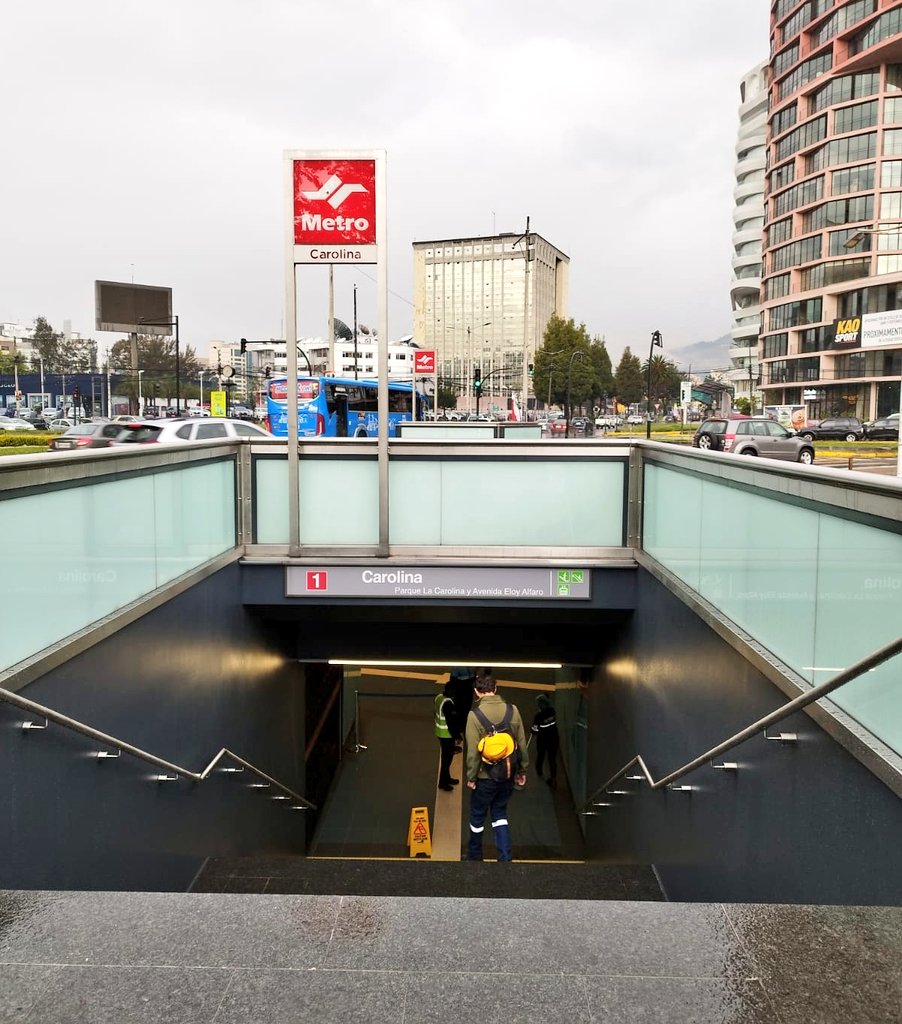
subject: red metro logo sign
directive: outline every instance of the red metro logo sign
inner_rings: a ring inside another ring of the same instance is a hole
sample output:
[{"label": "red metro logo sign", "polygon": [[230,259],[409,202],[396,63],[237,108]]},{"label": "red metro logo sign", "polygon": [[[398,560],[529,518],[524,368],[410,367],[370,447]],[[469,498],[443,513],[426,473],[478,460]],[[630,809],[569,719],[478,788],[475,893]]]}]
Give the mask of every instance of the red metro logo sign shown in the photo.
[{"label": "red metro logo sign", "polygon": [[376,161],[371,159],[297,159],[293,161],[292,197],[296,261],[308,263],[375,263],[376,227]]}]

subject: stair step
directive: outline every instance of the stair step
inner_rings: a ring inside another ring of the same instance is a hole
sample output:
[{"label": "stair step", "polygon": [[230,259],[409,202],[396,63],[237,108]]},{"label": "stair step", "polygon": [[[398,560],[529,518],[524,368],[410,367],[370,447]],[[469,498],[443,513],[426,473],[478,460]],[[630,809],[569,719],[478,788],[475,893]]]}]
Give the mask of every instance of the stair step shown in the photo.
[{"label": "stair step", "polygon": [[481,863],[400,859],[309,858],[284,856],[274,857],[210,858],[191,889],[196,892],[279,894],[460,897],[573,900],[664,900],[656,878],[650,866],[565,861],[543,862],[517,861],[505,864],[487,860]]}]

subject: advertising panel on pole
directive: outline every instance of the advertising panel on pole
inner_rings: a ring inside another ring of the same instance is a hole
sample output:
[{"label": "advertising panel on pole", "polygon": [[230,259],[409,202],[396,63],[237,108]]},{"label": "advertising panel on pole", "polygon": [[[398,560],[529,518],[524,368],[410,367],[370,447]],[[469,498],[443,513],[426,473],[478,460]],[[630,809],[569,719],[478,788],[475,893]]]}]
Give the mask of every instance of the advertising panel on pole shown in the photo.
[{"label": "advertising panel on pole", "polygon": [[294,260],[296,264],[373,264],[377,262],[377,159],[361,158],[350,154],[288,153],[292,162],[291,179],[292,194],[291,199],[294,240]]}]

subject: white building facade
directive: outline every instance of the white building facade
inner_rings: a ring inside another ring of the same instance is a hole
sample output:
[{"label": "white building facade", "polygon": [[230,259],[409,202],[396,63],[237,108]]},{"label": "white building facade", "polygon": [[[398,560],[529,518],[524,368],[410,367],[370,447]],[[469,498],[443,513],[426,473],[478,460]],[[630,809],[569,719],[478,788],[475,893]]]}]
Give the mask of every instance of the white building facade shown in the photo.
[{"label": "white building facade", "polygon": [[466,394],[478,367],[485,394],[521,393],[525,361],[529,363],[543,340],[544,329],[552,315],[567,317],[569,257],[539,235],[531,232],[528,238],[514,234],[414,242],[414,337],[422,348],[436,350],[438,371],[444,383]]}]

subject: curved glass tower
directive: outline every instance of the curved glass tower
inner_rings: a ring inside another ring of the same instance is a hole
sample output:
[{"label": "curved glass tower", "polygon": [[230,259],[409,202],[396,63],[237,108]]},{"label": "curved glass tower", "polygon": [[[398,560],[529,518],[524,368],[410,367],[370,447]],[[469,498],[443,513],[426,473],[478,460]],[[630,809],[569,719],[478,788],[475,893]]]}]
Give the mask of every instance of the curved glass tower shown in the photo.
[{"label": "curved glass tower", "polygon": [[741,104],[739,112],[739,128],[736,151],[736,184],[734,192],[731,303],[733,318],[730,352],[730,367],[726,375],[733,385],[735,397],[749,399],[754,410],[760,412],[761,404],[757,383],[759,375],[758,348],[761,319],[762,233],[764,222],[764,196],[766,160],[767,90],[767,63],[762,63],[745,75],[740,85]]},{"label": "curved glass tower", "polygon": [[805,404],[808,418],[845,414],[867,419],[899,410],[899,379],[902,372],[902,0],[775,0],[771,6],[771,42],[761,331],[762,391],[765,404]]}]

